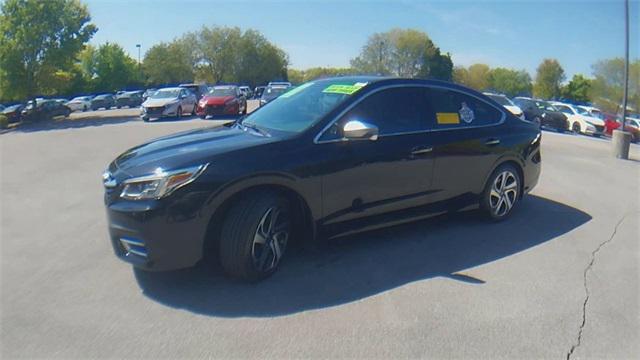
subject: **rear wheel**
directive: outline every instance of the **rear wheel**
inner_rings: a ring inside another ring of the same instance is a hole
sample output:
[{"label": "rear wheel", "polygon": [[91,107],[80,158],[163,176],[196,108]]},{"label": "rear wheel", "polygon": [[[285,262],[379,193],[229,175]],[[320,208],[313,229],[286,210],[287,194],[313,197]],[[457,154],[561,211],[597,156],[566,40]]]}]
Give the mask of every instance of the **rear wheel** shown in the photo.
[{"label": "rear wheel", "polygon": [[481,208],[487,217],[495,221],[503,220],[509,216],[519,199],[519,196],[521,180],[518,172],[514,166],[509,164],[505,164],[496,169],[485,186],[481,201]]},{"label": "rear wheel", "polygon": [[263,279],[274,273],[280,264],[290,239],[292,231],[292,222],[289,209],[289,203],[282,197],[270,192],[249,194],[232,206],[223,224],[220,239],[220,262],[226,273],[233,277],[248,281],[255,281]]},{"label": "rear wheel", "polygon": [[83,112],[86,112],[88,109],[86,105],[84,105],[83,108]]}]

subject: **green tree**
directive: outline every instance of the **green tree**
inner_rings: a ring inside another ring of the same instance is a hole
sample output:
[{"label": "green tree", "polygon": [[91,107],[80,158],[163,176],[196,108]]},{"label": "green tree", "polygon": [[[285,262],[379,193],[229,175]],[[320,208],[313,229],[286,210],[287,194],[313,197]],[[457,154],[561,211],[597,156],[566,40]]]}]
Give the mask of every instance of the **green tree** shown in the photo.
[{"label": "green tree", "polygon": [[139,79],[136,61],[126,54],[121,46],[117,44],[105,43],[98,48],[95,54],[95,67],[93,76],[91,77],[94,84],[94,90],[100,92],[111,92],[135,86],[139,84]]},{"label": "green tree", "polygon": [[428,77],[448,80],[452,78],[453,65],[449,54],[442,55],[439,48],[433,43],[426,33],[412,29],[396,29],[383,33],[376,33],[370,36],[358,57],[351,60],[351,67],[360,73],[375,73],[383,75],[392,75],[404,77]]},{"label": "green tree", "polygon": [[531,76],[524,70],[517,70],[502,68],[495,68],[490,71],[488,76],[489,87],[494,90],[510,97],[513,97],[519,95],[530,95],[532,89]]},{"label": "green tree", "polygon": [[552,99],[560,97],[561,84],[565,79],[565,74],[563,68],[556,59],[544,59],[542,63],[538,66],[535,80],[534,91],[534,95],[540,98],[547,99]]},{"label": "green tree", "polygon": [[[604,110],[615,113],[621,113],[624,81],[624,59],[620,58],[612,58],[614,59],[601,60],[592,66],[594,78],[591,84],[590,95],[591,100],[598,106]],[[640,113],[640,59],[636,59],[629,63],[628,108]]]},{"label": "green tree", "polygon": [[468,69],[463,67],[456,67],[453,71],[453,80],[456,82],[474,89],[481,91],[489,89],[490,85],[490,76],[491,70],[489,66],[485,64],[472,64]]},{"label": "green tree", "polygon": [[43,91],[51,91],[51,79],[65,79],[73,69],[76,56],[97,30],[92,23],[87,7],[76,0],[6,0],[0,4],[0,84],[2,97],[13,99],[30,98]]},{"label": "green tree", "polygon": [[590,102],[590,95],[591,85],[592,81],[580,74],[575,74],[570,82],[566,86],[562,87],[561,91],[562,97],[568,99],[572,100],[576,102]]},{"label": "green tree", "polygon": [[146,83],[153,86],[174,84],[192,81],[194,78],[194,67],[183,44],[177,41],[167,43],[162,43],[152,46],[146,53],[144,57],[143,64],[144,75],[146,76]]}]

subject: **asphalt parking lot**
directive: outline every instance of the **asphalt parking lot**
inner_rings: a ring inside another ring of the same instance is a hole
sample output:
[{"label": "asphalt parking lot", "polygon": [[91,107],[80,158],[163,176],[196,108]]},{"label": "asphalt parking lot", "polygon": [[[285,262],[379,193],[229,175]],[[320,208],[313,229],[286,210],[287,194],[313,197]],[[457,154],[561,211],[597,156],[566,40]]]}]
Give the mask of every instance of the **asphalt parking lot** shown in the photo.
[{"label": "asphalt parking lot", "polygon": [[539,184],[509,220],[496,224],[484,222],[473,213],[451,215],[345,238],[318,252],[292,254],[275,276],[259,284],[247,285],[228,281],[220,273],[204,267],[153,276],[137,276],[128,265],[115,258],[108,239],[100,174],[111,160],[126,149],[154,137],[192,128],[220,125],[223,121],[198,119],[144,123],[135,117],[138,109],[73,114],[70,120],[19,129],[0,135],[1,251],[1,350],[3,358],[206,358],[511,358],[636,358],[640,352],[640,187],[640,147],[632,145],[632,161],[612,159],[608,140],[543,132],[543,171]]}]

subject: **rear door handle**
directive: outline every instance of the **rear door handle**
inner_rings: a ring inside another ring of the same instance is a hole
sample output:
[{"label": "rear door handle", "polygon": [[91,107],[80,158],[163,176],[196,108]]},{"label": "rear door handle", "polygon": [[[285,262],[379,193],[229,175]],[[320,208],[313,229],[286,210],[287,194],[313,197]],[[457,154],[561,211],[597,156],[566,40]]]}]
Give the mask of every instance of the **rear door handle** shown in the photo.
[{"label": "rear door handle", "polygon": [[433,151],[433,147],[429,147],[431,146],[427,147],[417,147],[413,149],[412,150],[411,154],[414,155],[422,155],[430,153]]},{"label": "rear door handle", "polygon": [[498,139],[488,139],[485,143],[485,145],[490,146],[494,146],[500,144],[500,140]]}]

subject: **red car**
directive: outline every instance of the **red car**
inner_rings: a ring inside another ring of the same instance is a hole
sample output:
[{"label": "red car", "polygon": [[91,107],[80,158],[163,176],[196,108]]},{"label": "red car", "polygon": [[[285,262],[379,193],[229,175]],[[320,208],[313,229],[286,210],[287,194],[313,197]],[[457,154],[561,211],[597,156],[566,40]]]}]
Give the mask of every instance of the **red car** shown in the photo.
[{"label": "red car", "polygon": [[[627,117],[626,119],[625,128],[626,131],[631,133],[632,137],[632,142],[640,142],[640,120],[635,119]],[[617,116],[610,114],[604,114],[605,120],[605,135],[612,136],[612,131],[619,128],[621,124]]]},{"label": "red car", "polygon": [[204,120],[207,116],[228,115],[232,115],[247,114],[247,100],[237,86],[228,85],[230,86],[216,86],[210,89],[199,101],[196,110],[197,115]]}]

